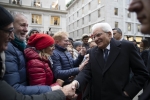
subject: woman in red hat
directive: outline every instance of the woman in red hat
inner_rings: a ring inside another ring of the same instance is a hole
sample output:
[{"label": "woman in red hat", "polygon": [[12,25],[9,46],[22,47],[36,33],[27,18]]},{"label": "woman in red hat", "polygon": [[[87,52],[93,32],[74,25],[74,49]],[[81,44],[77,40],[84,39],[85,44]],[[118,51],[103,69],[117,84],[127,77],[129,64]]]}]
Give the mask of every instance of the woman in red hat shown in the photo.
[{"label": "woman in red hat", "polygon": [[28,45],[32,47],[25,49],[25,54],[27,61],[27,73],[29,81],[29,84],[32,85],[51,85],[49,86],[58,85],[62,85],[63,81],[62,80],[58,80],[58,83],[54,83],[54,78],[52,70],[52,61],[50,57],[52,55],[54,48],[55,50],[54,45],[54,39],[50,36],[46,34],[35,34],[31,36],[28,41]]}]

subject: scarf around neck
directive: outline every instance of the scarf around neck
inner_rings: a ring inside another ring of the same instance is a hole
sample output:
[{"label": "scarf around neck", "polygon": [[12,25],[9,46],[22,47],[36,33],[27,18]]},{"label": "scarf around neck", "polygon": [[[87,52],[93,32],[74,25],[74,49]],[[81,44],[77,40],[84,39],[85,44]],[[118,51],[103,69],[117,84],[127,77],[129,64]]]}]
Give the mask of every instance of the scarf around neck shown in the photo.
[{"label": "scarf around neck", "polygon": [[16,44],[17,45],[19,49],[23,51],[26,47],[26,45],[24,41],[22,41],[18,38],[17,37],[15,34],[15,38],[12,42]]}]

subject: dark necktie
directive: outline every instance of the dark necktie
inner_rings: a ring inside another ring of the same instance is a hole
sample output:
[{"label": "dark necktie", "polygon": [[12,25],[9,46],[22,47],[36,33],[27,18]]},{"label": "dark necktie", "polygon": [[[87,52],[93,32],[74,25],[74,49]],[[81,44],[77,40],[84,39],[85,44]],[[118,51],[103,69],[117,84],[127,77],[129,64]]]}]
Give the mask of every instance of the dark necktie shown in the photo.
[{"label": "dark necktie", "polygon": [[109,50],[108,49],[104,49],[104,59],[106,63],[108,56],[108,52]]}]

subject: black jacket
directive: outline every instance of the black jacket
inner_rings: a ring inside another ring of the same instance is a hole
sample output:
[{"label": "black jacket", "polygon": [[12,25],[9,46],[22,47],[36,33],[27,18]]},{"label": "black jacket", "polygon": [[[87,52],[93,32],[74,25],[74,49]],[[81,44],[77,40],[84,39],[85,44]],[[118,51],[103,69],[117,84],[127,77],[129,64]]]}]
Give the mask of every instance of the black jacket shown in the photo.
[{"label": "black jacket", "polygon": [[[84,68],[77,76],[77,77],[74,79],[78,81],[80,85],[79,89],[83,89],[86,84],[90,81],[92,81],[90,93],[90,100],[130,100],[143,88],[144,84],[144,83],[148,78],[148,72],[146,68],[142,59],[138,53],[133,43],[126,41],[119,41],[112,39],[110,42],[110,49],[109,56],[108,56],[106,64],[104,64],[103,59],[103,55],[102,50],[97,47],[91,49],[89,53],[89,61],[87,65]],[[131,80],[129,77],[131,68],[134,74],[134,75]],[[129,97],[126,97],[123,92],[124,91],[126,91],[128,93]]]}]

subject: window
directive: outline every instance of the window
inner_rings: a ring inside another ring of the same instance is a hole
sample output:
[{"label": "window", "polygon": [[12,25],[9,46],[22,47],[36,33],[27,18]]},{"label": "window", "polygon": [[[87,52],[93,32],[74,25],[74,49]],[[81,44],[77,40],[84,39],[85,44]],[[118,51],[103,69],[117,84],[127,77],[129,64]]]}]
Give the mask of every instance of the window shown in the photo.
[{"label": "window", "polygon": [[91,20],[91,14],[89,14],[89,23]]},{"label": "window", "polygon": [[114,15],[118,15],[118,8],[114,8]]},{"label": "window", "polygon": [[142,39],[142,37],[136,37],[136,42],[139,42],[140,43]]},{"label": "window", "polygon": [[82,8],[82,14],[84,14],[84,8]]},{"label": "window", "polygon": [[77,18],[78,16],[78,10],[77,12]]},{"label": "window", "polygon": [[73,30],[74,28],[74,23],[72,24],[73,26]]},{"label": "window", "polygon": [[84,18],[82,18],[82,24],[84,24]]},{"label": "window", "polygon": [[75,33],[73,32],[72,31],[73,37],[75,37]]},{"label": "window", "polygon": [[74,10],[74,5],[72,8],[73,12]]},{"label": "window", "polygon": [[21,4],[21,0],[12,0],[12,4],[15,4],[20,5]]},{"label": "window", "polygon": [[59,10],[58,1],[59,0],[54,1],[56,2],[52,2],[51,7],[51,8],[55,10]]},{"label": "window", "polygon": [[32,6],[37,7],[41,7],[41,4],[40,0],[34,0],[34,5]]},{"label": "window", "polygon": [[141,30],[141,25],[138,24],[137,27],[137,31],[140,32]]},{"label": "window", "polygon": [[89,27],[89,33],[91,33],[91,24]]},{"label": "window", "polygon": [[70,21],[70,16],[69,18],[69,23]]},{"label": "window", "polygon": [[101,2],[101,0],[98,0],[98,4],[102,3]]},{"label": "window", "polygon": [[74,19],[74,13],[73,15],[73,21]]},{"label": "window", "polygon": [[130,18],[131,18],[131,14],[128,10],[127,12],[127,17]]},{"label": "window", "polygon": [[79,20],[77,20],[77,27],[79,27]]},{"label": "window", "polygon": [[78,1],[77,0],[76,6],[77,4],[77,9],[79,5]]},{"label": "window", "polygon": [[89,6],[88,4],[89,7],[89,11],[91,8],[91,4],[89,2]]},{"label": "window", "polygon": [[84,27],[82,30],[82,34],[84,34]]},{"label": "window", "polygon": [[115,22],[115,28],[118,28],[118,22]]},{"label": "window", "polygon": [[98,17],[100,17],[101,16],[100,11],[100,9],[98,9]]},{"label": "window", "polygon": [[32,24],[42,24],[42,16],[37,14],[32,14]]},{"label": "window", "polygon": [[60,25],[60,17],[58,16],[51,16],[51,25]]},{"label": "window", "polygon": [[131,31],[131,23],[127,23],[127,30],[130,31]]}]

